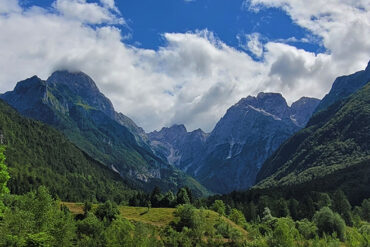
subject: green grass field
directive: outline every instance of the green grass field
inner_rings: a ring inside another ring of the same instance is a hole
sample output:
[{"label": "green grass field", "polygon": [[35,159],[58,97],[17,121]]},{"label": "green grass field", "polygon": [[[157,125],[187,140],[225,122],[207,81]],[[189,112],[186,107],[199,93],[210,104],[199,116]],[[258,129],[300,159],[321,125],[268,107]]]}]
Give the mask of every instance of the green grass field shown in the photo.
[{"label": "green grass field", "polygon": [[[175,216],[174,213],[176,209],[174,208],[150,208],[149,212],[147,207],[143,207],[119,206],[120,214],[125,218],[131,221],[139,222],[152,225],[153,226],[161,228],[167,226],[172,222],[176,222],[178,220]],[[75,203],[63,202],[63,204],[68,207],[70,211],[74,214],[83,214],[83,203]],[[208,222],[207,223],[212,225],[216,224],[217,219],[220,217],[219,214],[211,210],[205,210],[206,218]],[[237,229],[241,232],[243,236],[247,237],[247,231],[227,218],[222,215],[222,219],[226,221],[230,226]],[[97,205],[93,205],[93,209],[97,207]]]}]

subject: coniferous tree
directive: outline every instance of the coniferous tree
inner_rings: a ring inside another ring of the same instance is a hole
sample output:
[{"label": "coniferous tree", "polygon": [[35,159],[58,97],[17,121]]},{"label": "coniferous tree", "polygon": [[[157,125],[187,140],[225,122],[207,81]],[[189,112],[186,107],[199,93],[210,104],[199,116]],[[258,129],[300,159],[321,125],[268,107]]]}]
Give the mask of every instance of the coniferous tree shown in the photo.
[{"label": "coniferous tree", "polygon": [[352,214],[351,210],[351,206],[347,198],[342,190],[339,190],[335,192],[333,196],[333,203],[332,207],[334,211],[340,214],[343,219],[344,219],[347,225],[352,226],[353,224]]},{"label": "coniferous tree", "polygon": [[211,209],[212,210],[216,212],[221,215],[225,215],[226,207],[223,201],[221,200],[214,200],[216,201],[212,204]]},{"label": "coniferous tree", "polygon": [[187,190],[184,188],[180,188],[177,193],[177,205],[185,204],[189,204],[190,202],[189,195],[188,197]]}]

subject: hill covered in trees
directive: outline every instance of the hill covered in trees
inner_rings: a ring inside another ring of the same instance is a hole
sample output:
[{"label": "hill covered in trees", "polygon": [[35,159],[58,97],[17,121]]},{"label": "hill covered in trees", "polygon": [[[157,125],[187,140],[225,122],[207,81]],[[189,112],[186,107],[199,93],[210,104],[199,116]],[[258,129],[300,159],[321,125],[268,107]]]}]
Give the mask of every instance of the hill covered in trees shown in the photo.
[{"label": "hill covered in trees", "polygon": [[[110,199],[119,202],[124,200],[128,201],[136,192],[132,184],[125,183],[123,179],[116,173],[88,156],[74,145],[62,134],[56,130],[42,123],[21,116],[12,108],[0,99],[0,126],[3,139],[7,146],[6,153],[8,166],[11,178],[9,182],[9,187],[12,193],[21,194],[37,189],[40,185],[44,185],[49,189],[52,194],[57,196],[63,200],[72,201],[82,201],[86,200],[95,201],[104,201]],[[140,188],[135,185],[138,190]]]},{"label": "hill covered in trees", "polygon": [[[353,187],[351,193],[370,193],[368,189],[365,191],[355,191],[362,188],[365,190],[370,186],[369,181],[359,179],[364,175],[369,173],[370,155],[370,84],[368,83],[361,89],[348,98],[336,103],[325,110],[317,113],[310,120],[306,128],[297,133],[281,146],[265,163],[259,173],[257,178],[259,182],[257,186],[261,188],[305,183],[322,178],[335,172],[339,175],[341,169],[349,169],[353,166],[352,178],[346,176],[346,173],[342,174],[342,179],[332,180],[338,186]],[[365,182],[366,187],[363,186],[362,182]]]}]

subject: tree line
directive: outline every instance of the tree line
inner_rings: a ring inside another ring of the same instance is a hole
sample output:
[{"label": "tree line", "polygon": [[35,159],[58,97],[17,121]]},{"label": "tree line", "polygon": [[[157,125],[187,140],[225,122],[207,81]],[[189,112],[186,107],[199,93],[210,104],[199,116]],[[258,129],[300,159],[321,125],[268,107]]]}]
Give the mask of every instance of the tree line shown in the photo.
[{"label": "tree line", "polygon": [[[225,196],[216,196],[204,199],[193,198],[191,190],[187,188],[180,188],[176,194],[169,192],[163,193],[156,187],[151,194],[138,193],[128,201],[134,206],[145,205],[149,212],[151,207],[176,207],[174,213],[175,219],[168,226],[161,228],[151,225],[127,220],[120,215],[119,206],[113,201],[108,200],[93,207],[92,201],[85,201],[83,214],[73,215],[66,206],[52,196],[46,187],[41,186],[37,189],[22,195],[10,194],[7,185],[10,177],[5,164],[4,147],[0,147],[0,246],[149,246],[259,246],[263,247],[282,246],[286,247],[301,246],[370,246],[370,199],[363,200],[360,204],[353,207],[341,190],[331,193],[314,192],[295,198],[288,198],[265,195],[256,196],[248,202],[244,203],[240,193],[236,193]],[[213,210],[217,216],[211,222]]]}]

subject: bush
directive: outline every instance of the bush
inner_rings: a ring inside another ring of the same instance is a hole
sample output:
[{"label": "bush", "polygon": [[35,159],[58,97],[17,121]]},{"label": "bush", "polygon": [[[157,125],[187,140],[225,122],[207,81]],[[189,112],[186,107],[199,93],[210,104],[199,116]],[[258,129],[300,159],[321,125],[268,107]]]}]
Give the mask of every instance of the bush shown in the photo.
[{"label": "bush", "polygon": [[229,216],[230,220],[231,220],[237,224],[243,226],[246,224],[246,220],[242,212],[238,210],[233,208],[231,211]]},{"label": "bush", "polygon": [[189,204],[185,204],[177,206],[176,210],[174,213],[175,217],[179,217],[179,221],[178,222],[174,224],[177,231],[183,231],[181,230],[185,227],[189,228],[193,228],[196,224],[195,210],[194,206],[193,206]]},{"label": "bush", "polygon": [[317,212],[316,212],[313,219],[316,224],[317,225],[320,236],[323,236],[325,232],[325,234],[330,234],[330,235],[334,233],[342,240],[344,240],[345,227],[345,223],[343,219],[341,218],[339,214],[333,212],[330,208],[326,207],[324,207]]},{"label": "bush", "polygon": [[296,223],[296,227],[301,235],[306,239],[313,239],[316,235],[317,231],[317,227],[312,221],[311,223],[308,219],[304,219],[300,221],[297,221]]},{"label": "bush", "polygon": [[128,246],[132,246],[133,242],[131,241],[133,241],[131,233],[133,232],[134,228],[134,227],[128,220],[124,219],[115,219],[105,232],[105,234],[107,241],[107,245],[110,246],[121,246],[123,247]]},{"label": "bush", "polygon": [[269,240],[269,242],[271,246],[282,247],[292,247],[296,246],[295,241],[299,239],[299,234],[296,228],[295,227],[293,220],[289,218],[278,218],[275,223],[274,225],[274,229],[272,235],[272,236]]},{"label": "bush", "polygon": [[225,205],[223,201],[221,200],[214,200],[216,201],[212,204],[210,209],[216,212],[221,215],[225,215],[226,206]]},{"label": "bush", "polygon": [[98,207],[95,213],[96,217],[102,221],[105,220],[109,223],[116,219],[117,215],[119,215],[119,211],[117,205],[108,200],[103,204],[98,206]]}]

